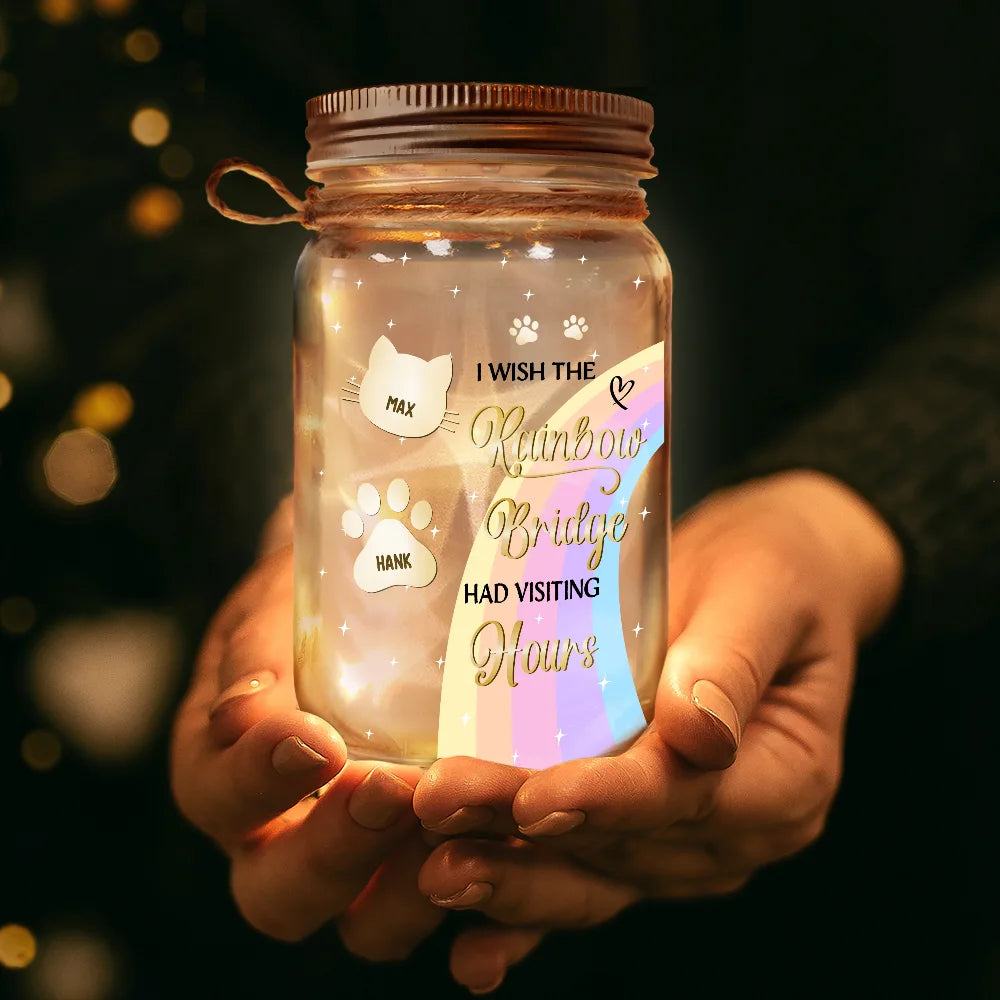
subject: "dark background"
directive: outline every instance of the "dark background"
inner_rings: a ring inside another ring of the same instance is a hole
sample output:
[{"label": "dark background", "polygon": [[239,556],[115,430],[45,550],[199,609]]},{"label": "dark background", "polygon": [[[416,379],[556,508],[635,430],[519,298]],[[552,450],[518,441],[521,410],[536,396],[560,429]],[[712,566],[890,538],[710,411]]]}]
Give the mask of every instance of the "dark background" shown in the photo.
[{"label": "dark background", "polygon": [[[0,418],[0,923],[28,926],[40,953],[27,970],[0,969],[0,996],[49,1000],[206,997],[460,995],[445,971],[449,924],[407,966],[371,967],[344,957],[332,932],[295,947],[270,942],[243,925],[228,896],[224,859],[174,812],[166,781],[168,724],[206,618],[251,559],[260,523],[291,482],[290,282],[303,230],[240,228],[209,211],[202,182],[216,159],[244,155],[304,190],[304,99],[328,89],[425,80],[498,80],[623,90],[654,103],[657,179],[649,183],[650,222],[675,268],[675,502],[678,512],[708,491],[726,467],[838,390],[952,287],[996,259],[1000,224],[997,57],[1000,24],[995,3],[939,5],[932,13],[881,4],[703,3],[492,3],[218,2],[43,0],[2,6],[0,56],[0,367],[14,387]],[[509,977],[504,996],[637,994],[643,980],[666,996],[1000,996],[995,907],[995,702],[985,681],[997,664],[994,636],[984,632],[900,652],[865,651],[849,725],[844,783],[824,838],[804,854],[760,874],[741,896],[717,902],[635,908],[608,929],[553,938]],[[61,502],[47,485],[42,458],[57,435],[79,424],[78,393],[105,381],[127,387],[135,410],[110,439],[119,475],[107,498],[80,507]],[[150,184],[178,193],[180,214],[153,237],[129,222],[132,200]],[[170,139],[150,149],[130,138],[132,113],[150,103],[170,115]],[[226,199],[249,210],[277,211],[273,197],[239,178],[226,181]],[[128,57],[124,39],[138,27],[155,32],[161,50],[147,63]],[[166,171],[160,156],[167,145],[189,153],[191,169]]]}]

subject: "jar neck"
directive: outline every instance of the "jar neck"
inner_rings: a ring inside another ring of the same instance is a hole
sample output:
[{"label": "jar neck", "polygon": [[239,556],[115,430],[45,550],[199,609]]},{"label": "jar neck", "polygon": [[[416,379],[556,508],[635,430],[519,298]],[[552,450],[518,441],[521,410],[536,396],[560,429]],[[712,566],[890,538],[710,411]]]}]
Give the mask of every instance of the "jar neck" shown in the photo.
[{"label": "jar neck", "polygon": [[647,214],[639,173],[563,160],[552,162],[467,161],[435,163],[395,161],[360,165],[310,165],[309,175],[321,185],[308,190],[308,199],[313,219],[321,225],[349,224],[359,216],[397,226],[403,221],[420,224],[452,220],[559,218],[641,222]]}]

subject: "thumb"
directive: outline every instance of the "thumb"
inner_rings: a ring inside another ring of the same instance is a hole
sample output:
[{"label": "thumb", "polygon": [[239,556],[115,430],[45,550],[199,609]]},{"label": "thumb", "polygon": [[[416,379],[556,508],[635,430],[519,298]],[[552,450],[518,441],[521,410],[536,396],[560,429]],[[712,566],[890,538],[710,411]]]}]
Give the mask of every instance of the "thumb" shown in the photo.
[{"label": "thumb", "polygon": [[657,694],[655,724],[660,738],[690,762],[705,769],[727,768],[735,758],[745,726],[764,691],[799,640],[804,630],[803,618],[796,611],[797,601],[777,583],[781,575],[739,570],[734,562],[724,569],[716,570],[711,580],[699,582],[697,603],[668,651]]}]

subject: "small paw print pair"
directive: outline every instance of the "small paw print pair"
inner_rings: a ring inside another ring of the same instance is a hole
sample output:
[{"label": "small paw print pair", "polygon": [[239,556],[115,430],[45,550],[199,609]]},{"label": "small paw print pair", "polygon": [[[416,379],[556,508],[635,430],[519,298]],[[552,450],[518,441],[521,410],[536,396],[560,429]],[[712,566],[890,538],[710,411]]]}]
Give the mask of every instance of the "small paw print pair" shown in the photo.
[{"label": "small paw print pair", "polygon": [[[537,320],[533,320],[529,314],[522,317],[515,317],[509,330],[509,335],[515,338],[515,342],[518,346],[537,341],[539,324]],[[571,339],[580,340],[589,329],[584,316],[571,315],[567,320],[563,320],[564,336]]]}]

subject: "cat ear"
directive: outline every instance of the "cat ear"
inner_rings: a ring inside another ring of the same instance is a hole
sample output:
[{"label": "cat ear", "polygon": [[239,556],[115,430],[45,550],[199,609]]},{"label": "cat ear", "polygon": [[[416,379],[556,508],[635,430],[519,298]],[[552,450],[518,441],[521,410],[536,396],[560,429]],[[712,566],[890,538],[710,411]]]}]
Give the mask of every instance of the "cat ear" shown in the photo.
[{"label": "cat ear", "polygon": [[397,357],[398,353],[396,349],[390,340],[382,334],[372,347],[369,358],[369,368],[378,368],[388,364]]},{"label": "cat ear", "polygon": [[453,364],[451,354],[439,356],[433,359],[428,362],[431,376],[435,383],[439,383],[442,389],[446,390],[450,387],[453,377]]}]

